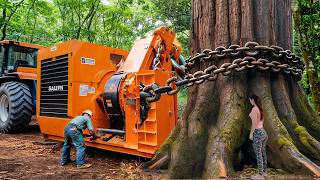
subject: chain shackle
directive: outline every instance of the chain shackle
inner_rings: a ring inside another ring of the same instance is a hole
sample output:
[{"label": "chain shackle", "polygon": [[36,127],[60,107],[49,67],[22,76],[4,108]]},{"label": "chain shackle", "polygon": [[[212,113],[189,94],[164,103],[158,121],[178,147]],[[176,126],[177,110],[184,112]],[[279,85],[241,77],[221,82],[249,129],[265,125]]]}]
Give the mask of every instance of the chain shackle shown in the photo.
[{"label": "chain shackle", "polygon": [[145,86],[142,91],[145,92],[147,92],[151,94],[151,97],[146,97],[146,101],[149,103],[158,101],[161,97],[161,93],[155,93],[155,86],[158,86],[155,84],[150,84],[152,85]]},{"label": "chain shackle", "polygon": [[[177,94],[180,90],[181,86],[177,86],[175,83],[179,80],[178,79],[177,77],[173,77],[169,78],[166,82],[166,86],[168,86],[172,88],[172,89],[171,91],[165,92],[169,95],[173,95]],[[172,84],[177,87],[175,88],[177,89],[173,89],[174,88],[170,85]]]}]

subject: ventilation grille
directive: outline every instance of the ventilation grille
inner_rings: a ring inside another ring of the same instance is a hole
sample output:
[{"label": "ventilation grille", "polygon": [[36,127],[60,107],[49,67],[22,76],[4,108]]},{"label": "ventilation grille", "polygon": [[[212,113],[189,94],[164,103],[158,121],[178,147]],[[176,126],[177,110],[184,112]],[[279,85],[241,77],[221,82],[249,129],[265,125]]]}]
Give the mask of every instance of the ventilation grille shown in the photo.
[{"label": "ventilation grille", "polygon": [[41,61],[41,85],[40,106],[40,116],[59,117],[67,117],[68,103],[68,55],[64,55],[56,58],[55,60],[50,59]]}]

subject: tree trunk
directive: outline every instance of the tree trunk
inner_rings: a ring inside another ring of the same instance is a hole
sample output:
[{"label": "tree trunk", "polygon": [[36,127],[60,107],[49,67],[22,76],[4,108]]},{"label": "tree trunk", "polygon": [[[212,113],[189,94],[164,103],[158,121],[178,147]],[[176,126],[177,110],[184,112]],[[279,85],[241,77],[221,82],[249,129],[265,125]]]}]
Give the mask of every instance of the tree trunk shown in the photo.
[{"label": "tree trunk", "polygon": [[[251,144],[248,139],[251,122],[248,115],[251,108],[248,97],[252,92],[261,98],[264,112],[264,125],[269,137],[267,147],[268,155],[268,166],[299,174],[313,174],[320,177],[320,168],[315,162],[320,162],[320,119],[311,108],[296,81],[291,75],[269,71],[263,72],[252,69],[240,72],[234,72],[228,76],[219,75],[216,81],[208,81],[198,86],[190,87],[187,106],[176,128],[168,139],[162,146],[156,155],[147,165],[150,168],[168,167],[172,178],[206,178],[227,177],[231,175],[237,170],[243,169],[243,161],[249,158],[251,148],[246,145]],[[276,45],[287,49],[291,49],[291,0],[262,0],[258,1],[236,0],[193,0],[192,14],[191,47],[192,56],[205,49],[234,44],[244,45],[247,41],[255,41],[262,45]],[[202,69],[214,63],[218,68],[222,63],[230,62],[232,58],[226,57],[218,60],[202,62],[192,70]]]},{"label": "tree trunk", "polygon": [[2,12],[2,23],[0,27],[1,27],[1,29],[2,35],[1,40],[4,40],[6,36],[6,18],[7,14],[6,16],[6,9],[7,11],[6,7],[5,7]]},{"label": "tree trunk", "polygon": [[294,6],[293,17],[294,17],[295,29],[298,32],[299,36],[298,35],[300,50],[301,48],[303,58],[306,64],[306,68],[308,80],[309,80],[311,93],[314,105],[316,110],[320,113],[320,80],[318,77],[318,73],[315,68],[315,64],[316,62],[315,58],[315,54],[307,43],[309,38],[308,39],[307,33],[303,31],[303,28],[301,23],[302,15],[297,1]]}]

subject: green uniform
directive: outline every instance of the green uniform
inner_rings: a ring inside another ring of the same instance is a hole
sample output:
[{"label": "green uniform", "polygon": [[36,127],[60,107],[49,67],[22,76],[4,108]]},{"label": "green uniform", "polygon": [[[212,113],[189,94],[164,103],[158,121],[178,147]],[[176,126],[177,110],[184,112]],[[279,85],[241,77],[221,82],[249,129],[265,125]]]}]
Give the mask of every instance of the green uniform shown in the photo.
[{"label": "green uniform", "polygon": [[77,127],[77,128],[83,130],[87,128],[89,129],[87,130],[93,131],[93,127],[92,123],[90,119],[84,116],[78,116],[76,117],[69,122],[78,126]]},{"label": "green uniform", "polygon": [[90,119],[84,116],[78,116],[73,119],[70,122],[66,127],[64,131],[65,141],[62,149],[61,164],[64,165],[70,162],[71,162],[70,155],[70,151],[72,143],[75,146],[76,150],[76,163],[77,165],[81,165],[85,163],[85,145],[83,136],[82,131],[83,130],[87,128],[91,131],[93,131],[93,127],[92,123]]}]

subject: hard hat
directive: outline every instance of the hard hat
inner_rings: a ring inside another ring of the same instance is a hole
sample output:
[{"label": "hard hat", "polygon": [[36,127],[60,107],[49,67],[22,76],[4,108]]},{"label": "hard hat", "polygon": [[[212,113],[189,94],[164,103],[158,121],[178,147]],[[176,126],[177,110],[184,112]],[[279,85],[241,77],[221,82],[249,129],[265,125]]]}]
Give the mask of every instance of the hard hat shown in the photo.
[{"label": "hard hat", "polygon": [[90,110],[86,110],[81,113],[83,114],[87,114],[91,116],[93,116],[93,112]]}]

